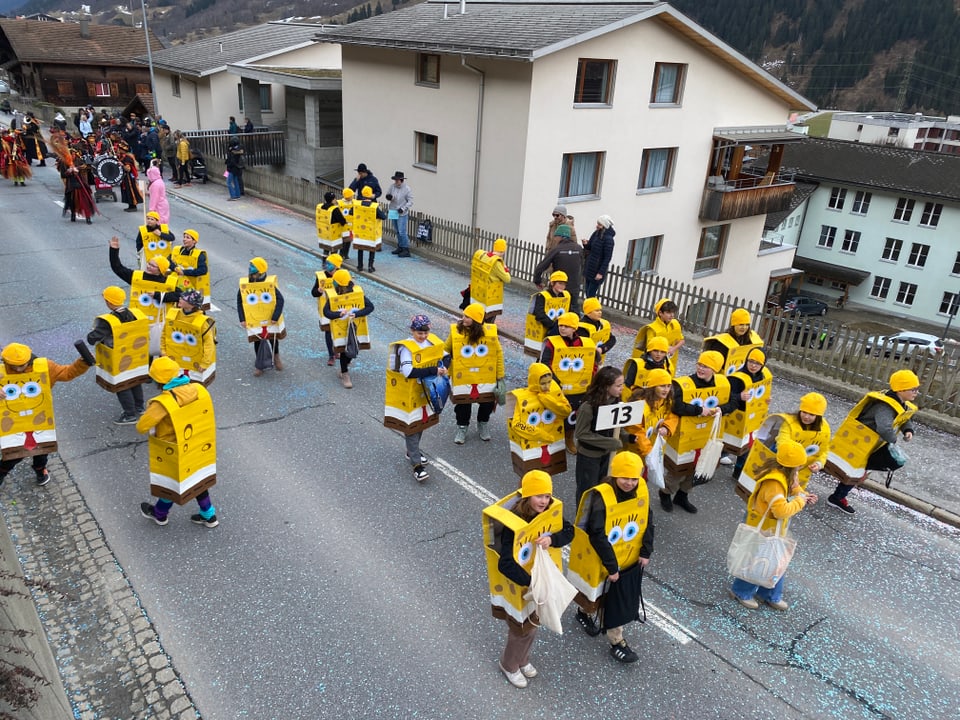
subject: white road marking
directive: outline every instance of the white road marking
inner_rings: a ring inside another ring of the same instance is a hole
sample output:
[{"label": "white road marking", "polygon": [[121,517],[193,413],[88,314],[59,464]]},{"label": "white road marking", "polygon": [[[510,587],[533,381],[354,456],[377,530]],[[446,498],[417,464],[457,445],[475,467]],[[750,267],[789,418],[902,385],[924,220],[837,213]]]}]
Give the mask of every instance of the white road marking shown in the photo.
[{"label": "white road marking", "polygon": [[219,312],[222,310],[217,306],[211,302],[209,312]]},{"label": "white road marking", "polygon": [[[669,614],[650,603],[645,601],[645,606],[647,610],[647,618],[650,623],[667,634],[672,638],[683,645],[687,645],[698,636],[683,625]],[[454,482],[486,504],[492,504],[500,498],[454,466],[441,458],[436,457],[431,462]],[[563,556],[565,560],[569,560],[569,545],[563,548]]]}]

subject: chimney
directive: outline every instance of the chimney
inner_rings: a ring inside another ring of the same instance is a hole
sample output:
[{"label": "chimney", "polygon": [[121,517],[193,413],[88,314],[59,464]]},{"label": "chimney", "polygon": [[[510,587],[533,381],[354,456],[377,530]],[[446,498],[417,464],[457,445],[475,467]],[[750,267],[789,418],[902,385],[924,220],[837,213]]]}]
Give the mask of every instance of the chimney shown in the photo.
[{"label": "chimney", "polygon": [[81,38],[86,39],[90,39],[90,17],[88,16],[81,17],[79,22],[80,26],[80,34]]}]

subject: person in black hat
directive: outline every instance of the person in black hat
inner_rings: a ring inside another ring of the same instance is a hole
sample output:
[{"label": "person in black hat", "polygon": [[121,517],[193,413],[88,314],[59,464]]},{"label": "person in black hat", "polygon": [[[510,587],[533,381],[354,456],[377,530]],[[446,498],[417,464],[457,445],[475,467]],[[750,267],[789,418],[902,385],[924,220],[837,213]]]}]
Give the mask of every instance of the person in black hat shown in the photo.
[{"label": "person in black hat", "polygon": [[384,197],[389,201],[388,216],[391,220],[397,237],[398,247],[391,253],[402,258],[410,257],[409,238],[407,233],[408,215],[413,203],[413,195],[411,189],[405,183],[405,176],[403,172],[398,170],[391,178],[394,182]]},{"label": "person in black hat", "polygon": [[373,192],[373,197],[376,201],[381,196],[382,192],[378,179],[370,172],[365,163],[360,163],[356,169],[357,177],[350,183],[349,188],[354,191],[357,197],[361,197],[363,187],[370,187]]}]

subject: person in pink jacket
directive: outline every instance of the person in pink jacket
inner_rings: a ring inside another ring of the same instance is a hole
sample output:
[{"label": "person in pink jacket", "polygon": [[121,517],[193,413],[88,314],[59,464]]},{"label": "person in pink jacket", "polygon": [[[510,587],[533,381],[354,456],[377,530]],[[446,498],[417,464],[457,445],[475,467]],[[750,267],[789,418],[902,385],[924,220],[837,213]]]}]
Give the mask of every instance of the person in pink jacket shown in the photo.
[{"label": "person in pink jacket", "polygon": [[154,165],[147,169],[147,176],[149,183],[148,191],[149,195],[149,210],[158,213],[162,224],[169,224],[170,212],[165,188],[160,169]]}]

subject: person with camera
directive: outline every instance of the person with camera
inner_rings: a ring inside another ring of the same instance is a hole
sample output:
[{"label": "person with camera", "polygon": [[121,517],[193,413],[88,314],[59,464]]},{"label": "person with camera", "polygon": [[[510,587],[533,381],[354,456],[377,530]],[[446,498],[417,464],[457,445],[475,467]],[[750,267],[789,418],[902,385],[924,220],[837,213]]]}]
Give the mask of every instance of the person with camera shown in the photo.
[{"label": "person with camera", "polygon": [[391,253],[401,258],[411,257],[409,246],[409,239],[407,231],[408,215],[413,203],[413,195],[409,186],[405,184],[405,176],[403,171],[398,170],[391,178],[394,182],[393,186],[389,188],[384,198],[389,202],[388,217],[392,222],[397,238],[397,248]]}]

